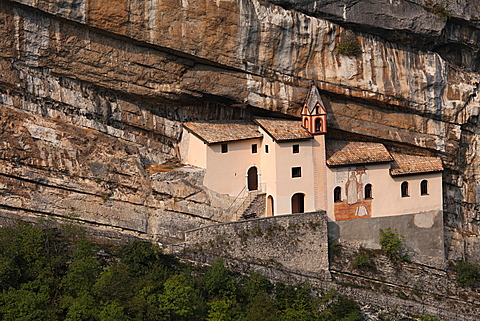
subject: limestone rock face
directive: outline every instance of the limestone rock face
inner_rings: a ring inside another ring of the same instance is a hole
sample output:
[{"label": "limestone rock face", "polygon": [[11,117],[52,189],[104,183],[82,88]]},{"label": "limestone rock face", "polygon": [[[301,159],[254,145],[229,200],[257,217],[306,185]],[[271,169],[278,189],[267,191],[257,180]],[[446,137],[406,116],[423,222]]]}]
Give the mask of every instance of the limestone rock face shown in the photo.
[{"label": "limestone rock face", "polygon": [[[145,228],[168,212],[186,223],[193,213],[198,220],[210,220],[220,214],[214,208],[224,199],[183,178],[170,178],[168,183],[154,180],[142,171],[145,165],[160,164],[178,157],[177,146],[181,133],[181,122],[185,120],[247,118],[253,114],[283,113],[297,116],[310,84],[315,81],[322,93],[329,113],[329,127],[338,135],[354,135],[381,140],[397,148],[442,156],[446,168],[444,176],[446,243],[451,258],[464,255],[477,259],[480,230],[477,207],[480,201],[478,145],[478,116],[480,76],[474,71],[480,69],[478,50],[480,7],[475,1],[403,0],[354,1],[248,0],[146,0],[0,0],[0,101],[5,119],[3,131],[18,122],[7,117],[26,118],[8,132],[8,138],[2,141],[3,168],[22,169],[22,174],[7,173],[0,179],[14,208],[33,214],[46,207],[62,205],[64,189],[36,195],[31,189],[10,189],[11,181],[30,175],[44,176],[62,185],[77,184],[76,190],[91,190],[90,194],[72,196],[65,204],[75,204],[75,212],[87,219],[147,233],[167,233],[175,223],[173,219],[151,232]],[[118,198],[136,209],[116,208],[98,215],[105,204]],[[117,191],[98,184],[95,179],[122,187]],[[343,51],[348,42],[358,47],[354,54]],[[134,219],[126,213],[149,213]],[[147,191],[164,196],[151,198]],[[58,215],[68,214],[66,206]],[[26,199],[40,199],[36,204]]]},{"label": "limestone rock face", "polygon": [[[0,163],[0,198],[1,216],[8,219],[31,218],[36,215],[71,218],[98,228],[110,230],[111,238],[120,233],[161,240],[182,239],[184,230],[218,222],[219,216],[231,202],[230,198],[211,197],[203,186],[203,170],[192,168],[174,168],[165,173],[146,172],[142,150],[145,142],[125,141],[116,137],[93,130],[72,125],[19,111],[2,105],[0,109]],[[167,150],[162,156],[169,155]]]}]

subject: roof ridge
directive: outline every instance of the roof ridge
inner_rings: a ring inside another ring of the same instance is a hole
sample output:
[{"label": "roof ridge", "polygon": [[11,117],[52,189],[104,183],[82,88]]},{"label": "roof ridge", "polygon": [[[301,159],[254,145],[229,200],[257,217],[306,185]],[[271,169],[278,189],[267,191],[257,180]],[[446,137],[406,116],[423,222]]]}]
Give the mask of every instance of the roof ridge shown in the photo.
[{"label": "roof ridge", "polygon": [[307,95],[304,105],[306,105],[309,112],[312,113],[312,112],[317,104],[318,102],[322,106],[324,106],[323,100],[321,98],[318,88],[315,84],[312,84]]}]

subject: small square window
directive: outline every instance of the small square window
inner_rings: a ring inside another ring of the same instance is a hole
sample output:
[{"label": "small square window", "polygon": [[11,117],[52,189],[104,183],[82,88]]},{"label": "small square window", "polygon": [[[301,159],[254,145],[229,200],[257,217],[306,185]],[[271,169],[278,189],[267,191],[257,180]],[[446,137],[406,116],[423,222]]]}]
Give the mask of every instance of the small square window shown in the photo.
[{"label": "small square window", "polygon": [[265,145],[265,153],[269,153],[269,146],[267,145]]},{"label": "small square window", "polygon": [[223,153],[227,153],[228,151],[228,144],[222,144],[221,147],[221,152]]},{"label": "small square window", "polygon": [[252,150],[252,153],[257,153],[257,144],[252,144],[252,148],[251,146]]},{"label": "small square window", "polygon": [[292,178],[301,177],[301,167],[293,167],[292,170]]},{"label": "small square window", "polygon": [[293,153],[299,153],[299,146],[300,145],[296,144],[292,146],[292,149]]}]

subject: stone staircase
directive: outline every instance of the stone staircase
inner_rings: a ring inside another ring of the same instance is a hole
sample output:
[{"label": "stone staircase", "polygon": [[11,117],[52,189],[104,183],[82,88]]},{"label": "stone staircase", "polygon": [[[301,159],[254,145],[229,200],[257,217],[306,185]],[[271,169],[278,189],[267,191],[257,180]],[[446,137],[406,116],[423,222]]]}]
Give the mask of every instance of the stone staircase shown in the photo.
[{"label": "stone staircase", "polygon": [[232,221],[236,221],[260,217],[264,216],[265,210],[266,193],[259,190],[248,191],[244,188],[239,194],[230,207],[227,211],[232,219]]}]

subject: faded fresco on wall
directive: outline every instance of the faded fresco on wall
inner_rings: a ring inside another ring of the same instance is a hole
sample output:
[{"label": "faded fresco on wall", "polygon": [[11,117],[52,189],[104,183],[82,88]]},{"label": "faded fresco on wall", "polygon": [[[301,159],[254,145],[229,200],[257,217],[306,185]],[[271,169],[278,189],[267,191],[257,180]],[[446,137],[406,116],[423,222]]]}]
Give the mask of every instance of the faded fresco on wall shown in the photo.
[{"label": "faded fresco on wall", "polygon": [[335,169],[335,186],[341,186],[341,201],[334,202],[334,210],[335,220],[338,221],[351,219],[371,217],[372,199],[365,199],[365,185],[369,183],[370,181],[368,172],[365,166],[355,166],[357,167],[341,168]]}]

